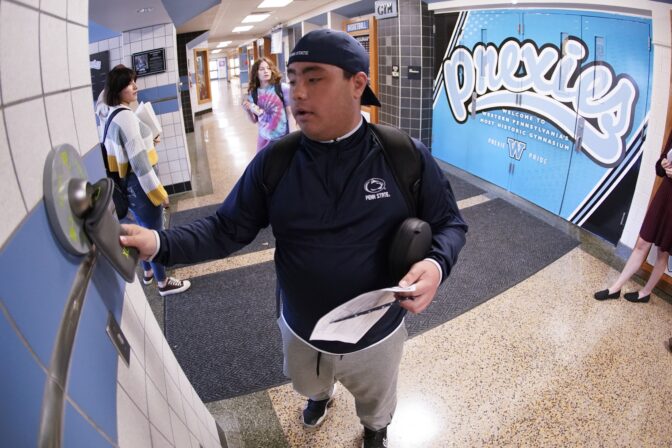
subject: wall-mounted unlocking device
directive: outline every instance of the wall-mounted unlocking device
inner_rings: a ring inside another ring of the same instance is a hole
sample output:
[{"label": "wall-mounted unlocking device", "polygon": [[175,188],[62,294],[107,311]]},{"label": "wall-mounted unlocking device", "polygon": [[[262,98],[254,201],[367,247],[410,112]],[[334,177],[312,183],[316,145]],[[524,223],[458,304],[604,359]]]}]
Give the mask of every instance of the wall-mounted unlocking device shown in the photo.
[{"label": "wall-mounted unlocking device", "polygon": [[44,196],[48,217],[53,231],[60,243],[67,251],[77,255],[86,255],[91,249],[91,243],[98,249],[127,283],[133,281],[138,260],[138,252],[134,249],[123,247],[119,241],[121,227],[116,214],[112,197],[114,185],[112,179],[104,178],[93,184],[88,182],[85,168],[77,151],[70,145],[64,144],[49,153],[45,166],[44,177]]}]

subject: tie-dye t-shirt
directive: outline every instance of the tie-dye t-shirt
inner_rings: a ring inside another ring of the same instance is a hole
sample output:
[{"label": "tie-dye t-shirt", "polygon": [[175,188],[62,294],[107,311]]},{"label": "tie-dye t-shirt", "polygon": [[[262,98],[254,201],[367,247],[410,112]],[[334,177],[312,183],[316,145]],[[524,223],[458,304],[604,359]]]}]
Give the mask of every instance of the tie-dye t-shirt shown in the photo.
[{"label": "tie-dye t-shirt", "polygon": [[[273,85],[270,85],[264,88],[258,88],[258,98],[257,105],[262,108],[264,112],[259,119],[258,123],[259,129],[259,136],[264,139],[269,140],[277,139],[288,133],[288,129],[287,116],[281,99],[277,94]],[[285,107],[290,105],[288,102],[290,97],[289,87],[286,83],[281,84],[283,94],[285,101]],[[252,94],[248,94],[248,102],[253,103]]]}]

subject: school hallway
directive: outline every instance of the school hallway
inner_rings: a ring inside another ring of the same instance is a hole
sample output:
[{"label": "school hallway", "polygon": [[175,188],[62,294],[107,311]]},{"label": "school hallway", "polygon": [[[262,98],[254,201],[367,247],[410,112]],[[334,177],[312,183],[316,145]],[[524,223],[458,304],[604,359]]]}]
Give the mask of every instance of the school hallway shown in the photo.
[{"label": "school hallway", "polygon": [[[622,299],[599,302],[591,296],[616,278],[624,263],[612,246],[591,234],[495,186],[441,162],[450,179],[462,186],[458,204],[471,226],[466,245],[474,251],[462,253],[454,272],[447,280],[488,287],[492,296],[479,299],[478,304],[441,322],[424,327],[406,342],[399,375],[397,410],[388,431],[390,447],[485,447],[536,446],[671,447],[672,443],[672,355],[663,345],[672,335],[672,299],[656,289],[649,304],[630,303]],[[227,447],[356,447],[361,445],[362,429],[356,416],[353,397],[341,386],[322,426],[316,430],[304,430],[299,417],[306,401],[287,383],[224,399],[200,396],[225,434]],[[224,199],[256,152],[257,129],[242,112],[240,84],[214,81],[213,86],[213,111],[196,117],[195,131],[187,136],[192,166],[192,191],[172,196],[169,223],[182,214],[210,210]],[[194,291],[226,272],[222,297],[234,288],[249,288],[269,273],[274,251],[272,242],[263,243],[226,259],[172,269],[173,276],[190,279]],[[523,222],[543,224],[544,231],[573,242],[562,254],[539,268],[526,266],[526,258],[543,257],[534,246],[517,245],[521,255],[507,257],[512,237],[524,240],[537,229],[528,226],[512,229],[496,217],[500,211]],[[167,302],[183,307],[185,301],[198,299],[193,291],[162,299],[151,285],[144,288],[161,328],[167,329],[166,318],[179,330],[180,325]],[[198,393],[201,380],[192,378],[173,331],[165,335]],[[207,366],[226,362],[229,355],[218,350],[193,355]],[[530,271],[521,281],[499,278],[501,271],[515,278],[518,263]],[[503,271],[483,265],[491,257],[498,257]],[[634,290],[640,285],[630,281],[622,292]],[[230,340],[237,350],[246,350],[239,340]],[[493,239],[483,243],[479,227]],[[486,261],[474,263],[469,254],[477,254]],[[226,345],[213,330],[212,341]],[[273,308],[275,299],[271,293],[265,299]],[[436,309],[433,303],[423,314],[431,315]],[[248,340],[249,348],[260,341]],[[274,325],[272,313],[266,320]],[[207,348],[211,341],[200,341]],[[227,315],[218,316],[225,323]]]}]

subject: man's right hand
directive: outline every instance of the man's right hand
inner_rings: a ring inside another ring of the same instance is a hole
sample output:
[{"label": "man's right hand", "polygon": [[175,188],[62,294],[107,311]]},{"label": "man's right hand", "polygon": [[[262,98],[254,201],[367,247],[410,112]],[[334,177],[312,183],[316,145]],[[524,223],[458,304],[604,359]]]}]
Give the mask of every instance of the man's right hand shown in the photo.
[{"label": "man's right hand", "polygon": [[156,252],[157,248],[156,239],[153,231],[149,229],[133,224],[122,224],[120,240],[121,244],[126,247],[133,247],[138,250],[140,258],[146,261]]}]

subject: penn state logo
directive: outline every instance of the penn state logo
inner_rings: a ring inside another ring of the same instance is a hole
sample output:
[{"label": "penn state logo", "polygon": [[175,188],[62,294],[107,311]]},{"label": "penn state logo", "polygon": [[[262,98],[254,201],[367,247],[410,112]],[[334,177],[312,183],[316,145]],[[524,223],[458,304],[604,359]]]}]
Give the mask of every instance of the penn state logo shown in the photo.
[{"label": "penn state logo", "polygon": [[367,180],[364,186],[365,192],[374,194],[378,193],[386,189],[386,184],[384,180],[379,178],[372,178]]},{"label": "penn state logo", "polygon": [[365,195],[365,200],[369,201],[378,199],[383,198],[389,198],[390,196],[389,192],[386,191],[386,184],[385,180],[378,178],[371,178],[364,183],[364,189],[368,194]]}]

